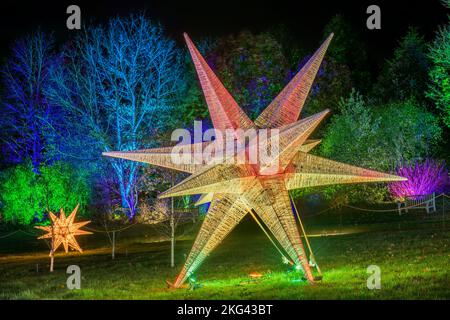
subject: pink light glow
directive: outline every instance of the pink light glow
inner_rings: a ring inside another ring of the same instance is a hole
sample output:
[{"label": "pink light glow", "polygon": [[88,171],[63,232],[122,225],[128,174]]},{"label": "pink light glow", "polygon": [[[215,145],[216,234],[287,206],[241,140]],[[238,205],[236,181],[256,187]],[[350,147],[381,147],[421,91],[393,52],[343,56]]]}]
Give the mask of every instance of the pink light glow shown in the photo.
[{"label": "pink light glow", "polygon": [[438,162],[434,160],[428,159],[422,163],[417,162],[412,165],[408,165],[400,166],[396,171],[397,175],[408,178],[407,181],[394,182],[389,185],[389,191],[395,198],[414,197],[418,197],[429,194],[443,192],[446,187],[450,184],[448,173],[444,162]]}]

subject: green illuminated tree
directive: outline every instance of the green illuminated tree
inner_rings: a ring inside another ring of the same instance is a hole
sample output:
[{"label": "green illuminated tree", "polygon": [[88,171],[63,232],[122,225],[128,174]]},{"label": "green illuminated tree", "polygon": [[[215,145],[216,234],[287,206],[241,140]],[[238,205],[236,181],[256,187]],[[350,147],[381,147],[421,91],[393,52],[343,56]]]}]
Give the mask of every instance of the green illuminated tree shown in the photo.
[{"label": "green illuminated tree", "polygon": [[29,224],[35,219],[42,219],[44,211],[42,209],[39,199],[40,188],[37,184],[36,174],[34,173],[30,164],[25,165],[19,165],[5,173],[5,177],[1,187],[1,195],[3,206],[3,215],[5,221],[24,225]]},{"label": "green illuminated tree", "polygon": [[76,170],[67,164],[61,163],[56,163],[51,166],[41,165],[41,170],[40,174],[34,173],[31,163],[15,166],[6,172],[0,187],[3,206],[4,219],[8,222],[25,225],[30,223],[42,221],[47,211],[58,212],[61,207],[67,212],[71,210],[79,203],[81,208],[85,207],[90,198],[90,193],[89,180],[85,171],[81,170]]},{"label": "green illuminated tree", "polygon": [[[376,106],[371,105],[357,92],[353,91],[347,99],[342,99],[339,105],[340,113],[332,117],[330,124],[326,129],[324,137],[318,152],[324,156],[343,162],[373,169],[389,171],[404,161],[420,159],[432,155],[433,150],[441,141],[442,132],[437,117],[427,111],[420,103],[413,99]],[[341,201],[361,200],[377,201],[382,199],[387,193],[385,186],[371,185],[365,186],[335,186],[326,188],[324,193],[336,200],[339,195]]]},{"label": "green illuminated tree", "polygon": [[433,113],[427,111],[424,105],[413,98],[404,101],[394,102],[375,108],[375,112],[380,118],[380,129],[377,135],[379,138],[379,144],[383,152],[382,157],[383,161],[380,161],[380,165],[383,165],[387,169],[404,161],[422,159],[433,155],[434,149],[440,144],[442,132],[438,119]]},{"label": "green illuminated tree", "polygon": [[378,136],[381,118],[375,116],[361,94],[353,90],[349,97],[340,101],[339,106],[340,114],[337,114],[332,117],[329,125],[326,130],[325,135],[321,144],[320,153],[326,157],[332,158],[336,160],[352,164],[358,163],[359,166],[375,168],[380,160],[378,156],[380,153],[378,140]]},{"label": "green illuminated tree", "polygon": [[442,132],[436,117],[425,109],[420,103],[413,99],[400,102],[394,102],[376,107],[372,106],[358,93],[353,91],[349,98],[341,100],[339,105],[341,114],[333,116],[325,134],[320,151],[323,155],[340,161],[380,170],[389,170],[402,161],[422,158],[430,155],[434,146],[440,142]]}]

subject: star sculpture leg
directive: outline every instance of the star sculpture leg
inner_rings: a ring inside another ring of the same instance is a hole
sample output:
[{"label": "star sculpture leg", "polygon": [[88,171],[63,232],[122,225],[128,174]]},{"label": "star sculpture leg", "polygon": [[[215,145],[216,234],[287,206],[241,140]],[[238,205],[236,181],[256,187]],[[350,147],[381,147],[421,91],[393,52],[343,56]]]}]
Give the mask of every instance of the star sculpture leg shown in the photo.
[{"label": "star sculpture leg", "polygon": [[182,270],[174,282],[175,287],[181,286],[186,279],[192,274],[215,247],[228,235],[247,213],[247,207],[244,201],[239,197],[235,195],[223,194],[219,194],[214,196],[211,202],[210,208],[207,214],[188,257]]},{"label": "star sculpture leg", "polygon": [[[195,271],[209,254],[234,228],[251,209],[256,213],[272,233],[295,264],[301,266],[308,281],[314,283],[313,277],[291,206],[288,190],[300,188],[341,183],[354,183],[406,180],[400,177],[344,164],[308,154],[320,141],[307,139],[327,114],[328,110],[298,121],[300,113],[329,44],[333,35],[331,34],[305,65],[253,123],[239,106],[208,65],[186,33],[185,39],[195,67],[215,129],[223,131],[230,129],[235,130],[235,139],[242,138],[240,129],[254,129],[257,135],[250,143],[260,140],[262,129],[277,129],[278,154],[267,162],[258,158],[258,164],[222,161],[218,163],[173,163],[171,155],[173,151],[171,147],[143,150],[107,152],[103,155],[142,162],[193,174],[160,195],[161,198],[197,194],[203,195],[196,204],[211,202],[209,210],[180,273],[172,286],[180,287]],[[223,155],[227,150],[227,146],[215,145],[213,141],[185,146],[185,152],[193,159],[200,154],[204,147],[214,146]],[[248,155],[250,150],[246,147],[240,155]],[[239,154],[226,159],[236,160]],[[266,150],[271,150],[270,140]]]},{"label": "star sculpture leg", "polygon": [[302,267],[308,280],[313,284],[313,277],[294,216],[292,210],[289,195],[282,176],[263,176],[259,178],[256,186],[248,191],[244,196],[261,219],[269,229],[295,264]]}]

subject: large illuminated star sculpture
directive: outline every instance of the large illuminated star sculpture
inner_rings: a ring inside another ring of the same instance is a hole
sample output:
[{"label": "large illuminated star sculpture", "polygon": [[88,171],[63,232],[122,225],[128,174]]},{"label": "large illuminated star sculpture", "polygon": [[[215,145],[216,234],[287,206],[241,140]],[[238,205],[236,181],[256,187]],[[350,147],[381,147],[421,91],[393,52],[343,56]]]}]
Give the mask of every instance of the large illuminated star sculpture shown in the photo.
[{"label": "large illuminated star sculpture", "polygon": [[77,251],[82,252],[82,250],[75,237],[81,235],[93,234],[91,232],[80,230],[80,228],[91,222],[89,221],[78,222],[76,223],[74,222],[79,205],[77,205],[70,215],[67,218],[62,207],[58,218],[54,213],[50,212],[49,214],[51,221],[51,226],[36,226],[36,228],[46,231],[47,233],[37,238],[40,239],[46,239],[51,238],[52,244],[50,255],[52,255],[58,248],[62,244],[66,253],[68,252],[69,248]]},{"label": "large illuminated star sculpture", "polygon": [[[391,181],[405,180],[400,177],[357,167],[325,159],[308,153],[321,140],[306,140],[329,111],[327,110],[301,120],[297,121],[319,67],[333,35],[331,34],[309,60],[282,91],[254,122],[245,114],[208,65],[186,33],[185,39],[198,75],[215,129],[220,131],[244,129],[256,129],[258,140],[262,129],[278,129],[278,152],[271,160],[253,164],[247,163],[239,164],[222,161],[215,164],[193,161],[189,163],[173,163],[172,158],[172,147],[130,151],[120,151],[103,153],[107,156],[142,162],[190,173],[190,177],[163,193],[161,197],[169,197],[198,194],[202,195],[197,204],[211,202],[209,210],[181,271],[172,285],[179,288],[195,271],[214,248],[228,235],[250,210],[261,219],[280,244],[293,263],[302,268],[307,279],[313,284],[314,280],[292,209],[288,190],[301,188],[334,184]],[[187,149],[194,160],[200,149],[216,142],[205,142],[189,145]],[[245,148],[242,152],[249,157],[249,149]],[[236,139],[241,138],[237,132]]]}]

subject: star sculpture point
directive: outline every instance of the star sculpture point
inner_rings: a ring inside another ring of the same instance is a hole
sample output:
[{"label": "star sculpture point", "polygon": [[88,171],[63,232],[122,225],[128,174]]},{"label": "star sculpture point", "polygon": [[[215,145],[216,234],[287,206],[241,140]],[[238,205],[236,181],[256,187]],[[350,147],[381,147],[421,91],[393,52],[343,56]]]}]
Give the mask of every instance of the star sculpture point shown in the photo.
[{"label": "star sculpture point", "polygon": [[[171,156],[172,147],[130,151],[106,152],[106,156],[141,162],[189,173],[189,177],[160,195],[161,198],[188,195],[202,194],[197,204],[211,203],[210,207],[183,267],[173,284],[174,287],[181,287],[188,277],[193,274],[203,261],[249,212],[258,216],[274,236],[290,259],[298,266],[302,268],[308,281],[313,283],[314,279],[291,206],[289,191],[294,189],[334,184],[393,181],[404,180],[404,178],[337,162],[307,153],[321,141],[308,139],[313,131],[329,113],[328,109],[306,118],[298,120],[301,111],[333,34],[329,36],[309,60],[254,122],[249,119],[206,62],[187,34],[184,34],[215,129],[220,131],[237,130],[236,139],[242,138],[239,129],[255,130],[257,142],[267,129],[276,129],[277,154],[268,161],[262,162],[260,157],[257,163],[238,163],[234,161],[223,161],[216,163],[176,163]],[[219,146],[214,142],[187,145],[187,152],[195,156],[197,147],[208,147],[212,145],[221,151],[227,147]],[[241,154],[249,155],[248,147],[245,147]],[[234,155],[224,160],[233,160],[238,156]]]},{"label": "star sculpture point", "polygon": [[48,232],[37,239],[51,239],[52,243],[52,248],[50,254],[51,255],[58,249],[60,245],[63,245],[66,254],[70,248],[79,252],[83,252],[75,237],[82,235],[92,234],[92,232],[81,230],[80,228],[90,223],[90,221],[74,222],[79,205],[77,205],[70,215],[67,218],[63,210],[61,207],[59,216],[56,216],[53,212],[49,212],[51,222],[51,226],[36,226],[35,228]]}]

